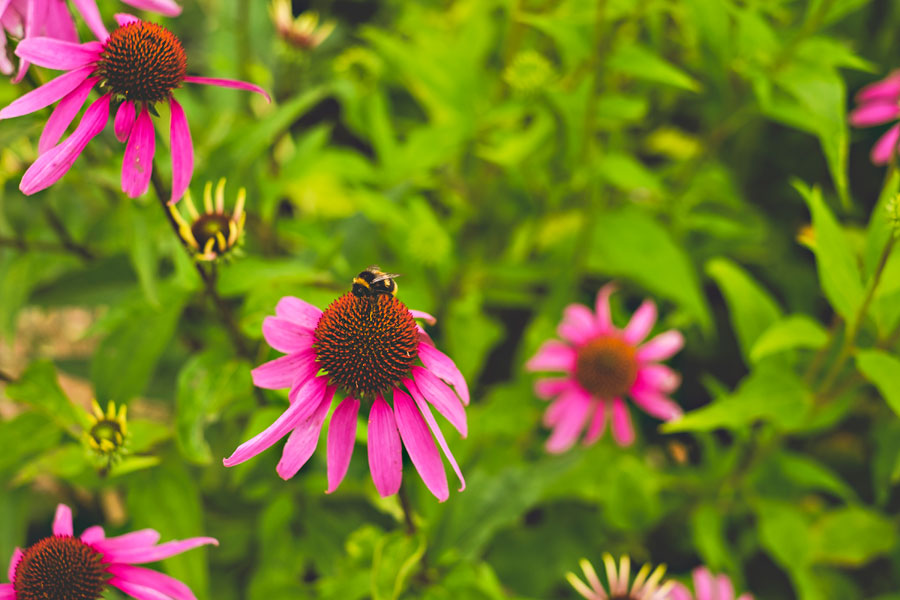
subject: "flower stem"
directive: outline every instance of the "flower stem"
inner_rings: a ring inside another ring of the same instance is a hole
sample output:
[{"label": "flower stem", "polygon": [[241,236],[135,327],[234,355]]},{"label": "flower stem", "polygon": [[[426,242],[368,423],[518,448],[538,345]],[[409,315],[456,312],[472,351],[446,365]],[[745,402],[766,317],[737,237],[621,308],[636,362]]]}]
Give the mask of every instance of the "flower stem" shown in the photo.
[{"label": "flower stem", "polygon": [[406,486],[401,485],[398,494],[401,505],[404,515],[404,522],[405,520],[407,534],[411,536],[416,533],[417,529],[412,516],[412,509]]},{"label": "flower stem", "polygon": [[90,261],[96,258],[95,254],[85,246],[75,241],[67,230],[63,221],[48,204],[43,204],[43,210],[44,216],[53,230],[60,244],[65,250],[78,256],[86,261]]}]

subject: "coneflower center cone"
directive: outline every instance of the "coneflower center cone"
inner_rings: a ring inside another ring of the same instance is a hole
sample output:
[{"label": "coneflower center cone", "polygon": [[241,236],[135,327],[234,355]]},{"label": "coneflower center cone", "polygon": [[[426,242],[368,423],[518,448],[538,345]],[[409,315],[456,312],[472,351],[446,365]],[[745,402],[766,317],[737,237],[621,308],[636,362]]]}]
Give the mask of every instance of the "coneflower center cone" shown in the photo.
[{"label": "coneflower center cone", "polygon": [[227,250],[227,242],[223,244],[223,241],[228,241],[230,234],[230,227],[231,219],[230,215],[219,213],[207,213],[201,215],[191,226],[191,230],[200,248],[205,248],[207,243],[211,239],[215,239],[221,235],[221,241],[217,241],[218,249],[221,253]]},{"label": "coneflower center cone", "polygon": [[619,397],[627,392],[635,381],[638,370],[634,347],[617,337],[608,336],[594,339],[580,348],[577,353],[575,376],[578,382],[585,390],[598,397],[605,398]]},{"label": "coneflower center cone", "polygon": [[138,21],[124,25],[113,31],[106,42],[98,62],[97,73],[101,78],[102,83],[114,97],[130,101],[158,102],[167,99],[175,88],[179,87],[186,75],[186,54],[179,39],[167,29],[154,23]]},{"label": "coneflower center cone", "polygon": [[383,394],[400,383],[409,374],[418,352],[418,331],[413,316],[402,302],[390,295],[359,297],[349,292],[334,301],[323,313],[314,332],[314,348],[320,367],[329,375],[331,382],[350,395],[359,398],[370,398],[377,394]]},{"label": "coneflower center cone", "polygon": [[25,550],[21,559],[15,569],[14,587],[16,600],[98,600],[102,595],[106,578],[101,554],[77,538],[53,536],[43,539]]}]

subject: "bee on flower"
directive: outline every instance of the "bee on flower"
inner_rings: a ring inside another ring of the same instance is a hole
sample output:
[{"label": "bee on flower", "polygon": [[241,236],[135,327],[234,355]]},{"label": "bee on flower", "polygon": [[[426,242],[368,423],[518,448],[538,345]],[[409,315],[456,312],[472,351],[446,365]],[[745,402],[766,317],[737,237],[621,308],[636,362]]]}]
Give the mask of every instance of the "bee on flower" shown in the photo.
[{"label": "bee on flower", "polygon": [[243,187],[239,189],[234,207],[230,212],[225,209],[224,191],[227,179],[221,178],[217,184],[213,198],[212,182],[207,182],[204,187],[203,198],[203,213],[198,212],[189,190],[185,190],[184,199],[188,218],[174,205],[169,206],[170,214],[178,226],[179,236],[198,261],[213,261],[219,258],[229,258],[240,255],[240,245],[242,241],[246,216],[244,209],[246,198],[246,191]]}]

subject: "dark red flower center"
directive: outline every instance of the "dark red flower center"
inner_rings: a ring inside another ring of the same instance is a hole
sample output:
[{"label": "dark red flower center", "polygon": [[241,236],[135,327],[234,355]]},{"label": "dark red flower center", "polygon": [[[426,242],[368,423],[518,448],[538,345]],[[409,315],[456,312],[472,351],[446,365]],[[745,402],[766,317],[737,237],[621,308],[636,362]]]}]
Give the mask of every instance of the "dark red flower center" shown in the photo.
[{"label": "dark red flower center", "polygon": [[186,55],[178,38],[164,27],[149,22],[137,21],[118,28],[111,33],[100,56],[97,73],[102,79],[104,86],[116,97],[130,101],[158,102],[168,98],[173,90],[180,85],[186,74]]},{"label": "dark red flower center", "polygon": [[638,367],[635,357],[635,348],[618,337],[607,336],[595,339],[582,346],[577,353],[575,376],[579,384],[586,390],[597,397],[606,398],[619,397],[628,391],[636,379]]},{"label": "dark red flower center", "polygon": [[418,343],[418,332],[415,321],[406,306],[394,296],[384,295],[359,297],[349,292],[334,301],[321,316],[314,334],[314,347],[319,365],[330,377],[332,384],[337,385],[349,395],[360,398],[386,393],[410,373],[411,366],[417,357]]},{"label": "dark red flower center", "polygon": [[15,576],[14,587],[16,600],[98,600],[102,595],[106,580],[106,574],[102,559],[102,555],[77,538],[53,536],[43,539],[25,550],[23,556],[15,568]]}]

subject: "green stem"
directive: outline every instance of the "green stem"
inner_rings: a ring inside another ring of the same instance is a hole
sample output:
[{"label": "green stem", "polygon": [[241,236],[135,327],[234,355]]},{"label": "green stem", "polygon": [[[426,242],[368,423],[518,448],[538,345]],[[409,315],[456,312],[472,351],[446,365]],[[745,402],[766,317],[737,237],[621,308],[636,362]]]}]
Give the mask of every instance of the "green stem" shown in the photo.
[{"label": "green stem", "polygon": [[411,536],[416,533],[417,529],[412,516],[412,509],[406,486],[401,485],[398,494],[400,502],[404,515],[404,520],[406,527],[407,534]]},{"label": "green stem", "polygon": [[43,206],[43,213],[49,224],[63,248],[86,261],[94,260],[96,257],[93,252],[83,245],[75,241],[67,230],[63,221],[46,202]]}]

